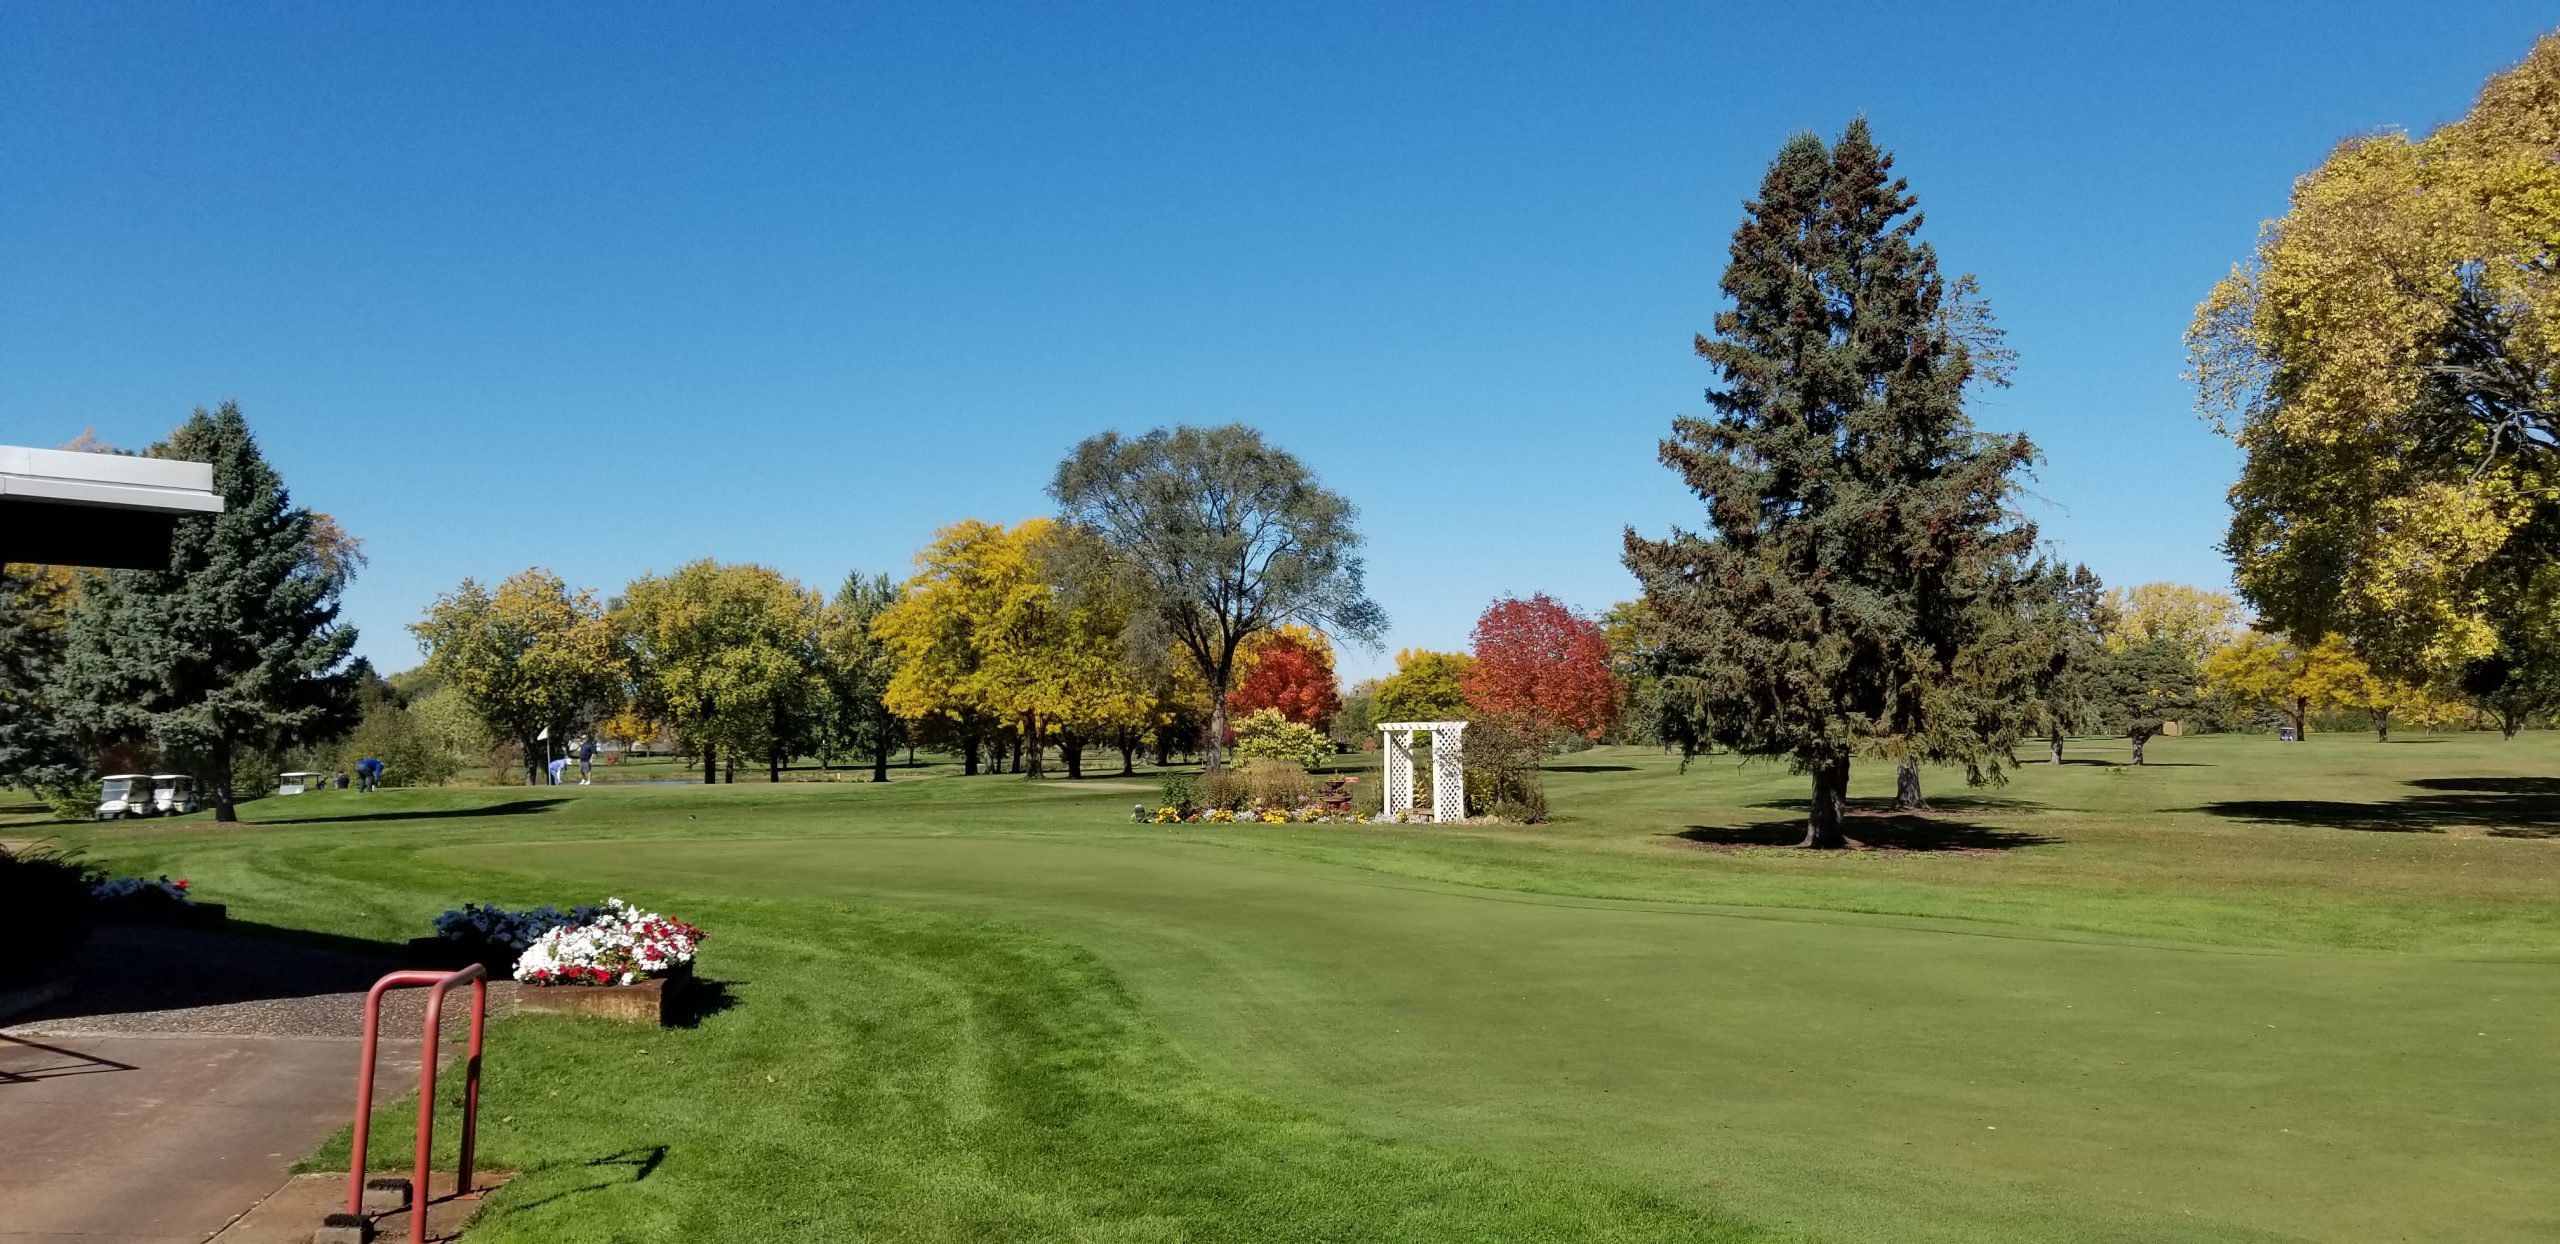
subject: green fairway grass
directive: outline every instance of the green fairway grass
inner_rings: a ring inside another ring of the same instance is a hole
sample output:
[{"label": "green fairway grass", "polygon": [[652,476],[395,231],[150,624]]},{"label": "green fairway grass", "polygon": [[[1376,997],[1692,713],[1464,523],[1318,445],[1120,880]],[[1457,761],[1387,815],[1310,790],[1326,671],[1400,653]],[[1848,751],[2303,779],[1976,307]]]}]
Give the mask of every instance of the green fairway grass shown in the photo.
[{"label": "green fairway grass", "polygon": [[[2183,1240],[2363,1239],[2536,1240],[2560,1234],[2546,1155],[2560,1150],[2560,738],[2483,736],[2160,739],[2141,770],[2106,740],[1979,792],[1934,773],[1935,816],[1859,815],[1850,831],[1882,849],[1817,856],[1753,844],[1790,837],[1804,783],[1780,769],[1608,748],[1559,759],[1548,784],[1562,821],[1531,828],[1133,826],[1133,784],[934,776],[890,783],[340,792],[248,804],[249,830],[167,825],[77,831],[94,855],[132,869],[183,871],[237,917],[282,928],[393,942],[460,900],[571,901],[613,892],[710,926],[703,964],[731,1002],[692,1029],[652,1033],[527,1015],[493,1033],[486,1152],[531,1173],[495,1201],[490,1240],[717,1238]],[[1883,794],[1880,768],[1852,793]]]}]

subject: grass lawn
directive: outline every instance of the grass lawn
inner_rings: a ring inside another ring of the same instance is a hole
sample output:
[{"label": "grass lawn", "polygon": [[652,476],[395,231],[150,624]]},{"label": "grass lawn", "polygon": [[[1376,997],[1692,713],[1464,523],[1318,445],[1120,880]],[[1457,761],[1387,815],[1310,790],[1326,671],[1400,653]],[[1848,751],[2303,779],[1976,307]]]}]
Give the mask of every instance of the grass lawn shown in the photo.
[{"label": "grass lawn", "polygon": [[[2530,1240],[2560,1235],[2548,1157],[2560,1143],[2560,735],[2512,741],[2483,736],[2160,739],[2139,771],[2102,740],[1987,792],[1935,774],[1938,815],[1861,817],[1852,833],[1889,849],[1813,856],[1756,844],[1792,838],[1804,783],[1782,771],[1608,749],[1562,758],[1549,783],[1562,822],[1529,829],[1131,826],[1145,784],[924,776],[900,782],[338,792],[246,804],[254,829],[76,828],[65,835],[121,869],[183,872],[239,920],[393,942],[461,900],[574,901],[615,893],[710,927],[703,965],[734,1003],[692,1029],[643,1032],[531,1015],[493,1031],[485,1153],[530,1173],[500,1196],[474,1239],[1101,1239]],[[1871,765],[1853,793],[1882,796],[1891,775]]]}]

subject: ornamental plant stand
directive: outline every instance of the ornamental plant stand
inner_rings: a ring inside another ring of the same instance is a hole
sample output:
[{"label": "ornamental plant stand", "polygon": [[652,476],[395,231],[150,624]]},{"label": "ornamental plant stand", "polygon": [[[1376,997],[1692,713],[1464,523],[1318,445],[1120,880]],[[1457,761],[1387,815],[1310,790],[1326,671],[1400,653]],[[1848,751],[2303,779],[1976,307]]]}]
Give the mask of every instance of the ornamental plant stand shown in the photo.
[{"label": "ornamental plant stand", "polygon": [[661,1027],[682,1016],[683,1001],[693,982],[691,964],[681,964],[666,974],[628,985],[521,985],[515,995],[518,1011],[590,1016]]}]

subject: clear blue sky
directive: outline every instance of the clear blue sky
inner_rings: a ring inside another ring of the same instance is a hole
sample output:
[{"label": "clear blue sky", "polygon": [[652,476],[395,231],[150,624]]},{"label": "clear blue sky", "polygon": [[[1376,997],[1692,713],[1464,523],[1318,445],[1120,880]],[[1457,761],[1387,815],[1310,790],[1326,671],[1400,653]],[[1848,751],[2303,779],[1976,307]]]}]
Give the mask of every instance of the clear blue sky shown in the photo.
[{"label": "clear blue sky", "polygon": [[1710,324],[1725,241],[1767,160],[1790,133],[1867,114],[1921,197],[1943,263],[1978,274],[2024,358],[2018,385],[1977,407],[1985,427],[2026,429],[2046,452],[2037,515],[2049,540],[2115,582],[2228,580],[2216,546],[2235,455],[2191,414],[2179,336],[2194,304],[2335,140],[2363,130],[2444,122],[2560,17],[2548,3],[2160,3],[2098,6],[2018,4],[1255,6],[957,6],[13,4],[0,9],[0,443],[54,445],[92,426],[117,445],[147,444],[197,405],[238,398],[298,497],[364,536],[373,565],[347,598],[365,653],[389,670],[418,660],[404,627],[440,589],[542,563],[601,591],[696,556],[762,561],[830,590],[849,569],[898,571],[938,524],[1031,516],[1061,452],[1096,429],[1239,420],[1260,426],[1363,508],[1374,592],[1395,619],[1389,644],[1458,647],[1491,596],[1542,589],[1593,610],[1630,594],[1619,533],[1696,519],[1653,446],[1711,379],[1688,340]]}]

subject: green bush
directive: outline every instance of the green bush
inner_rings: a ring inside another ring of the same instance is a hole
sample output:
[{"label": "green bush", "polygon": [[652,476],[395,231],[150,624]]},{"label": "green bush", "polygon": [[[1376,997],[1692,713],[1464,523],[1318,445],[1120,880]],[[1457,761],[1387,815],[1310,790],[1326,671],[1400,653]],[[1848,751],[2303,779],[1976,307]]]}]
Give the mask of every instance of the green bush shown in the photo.
[{"label": "green bush", "polygon": [[1495,716],[1475,720],[1465,735],[1464,784],[1467,815],[1487,815],[1524,824],[1546,821],[1548,813],[1540,766],[1549,746],[1549,738],[1529,722],[1515,717]]},{"label": "green bush", "polygon": [[1188,812],[1201,806],[1201,784],[1198,775],[1181,772],[1165,774],[1161,781],[1160,807],[1172,807],[1180,811]]},{"label": "green bush", "polygon": [[1293,763],[1303,770],[1322,764],[1332,751],[1332,741],[1316,727],[1291,721],[1276,709],[1265,708],[1256,711],[1236,725],[1234,755],[1241,760],[1275,760]]},{"label": "green bush", "polygon": [[1244,760],[1237,768],[1246,785],[1252,806],[1296,809],[1314,801],[1315,785],[1304,766],[1290,760],[1266,758]]},{"label": "green bush", "polygon": [[1230,765],[1208,772],[1200,778],[1200,806],[1209,809],[1241,810],[1251,806],[1253,796],[1251,786],[1237,767]]},{"label": "green bush", "polygon": [[36,793],[56,819],[71,821],[87,820],[95,816],[99,801],[99,790],[95,785],[90,786],[41,788]]},{"label": "green bush", "polygon": [[42,980],[80,948],[89,934],[93,915],[90,890],[105,874],[67,853],[38,850],[16,853],[0,850],[0,948],[0,986],[17,986]]}]

